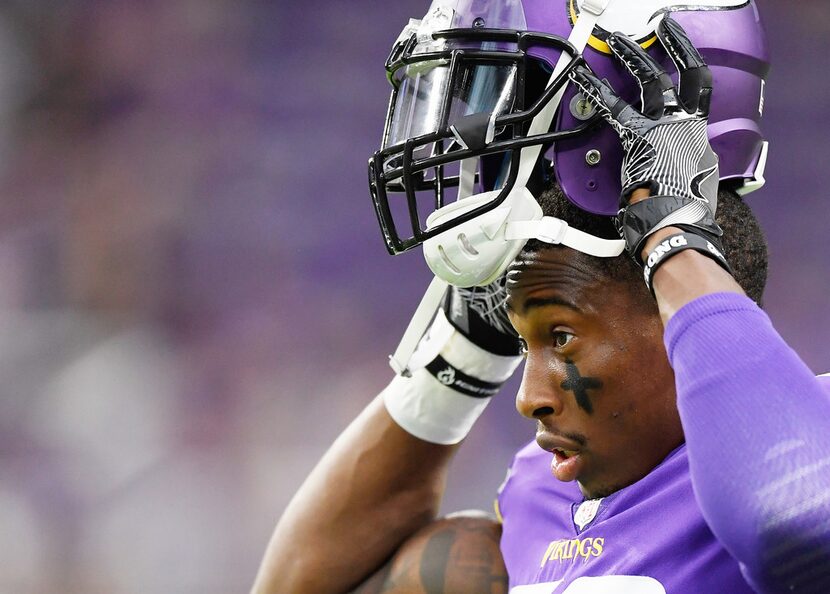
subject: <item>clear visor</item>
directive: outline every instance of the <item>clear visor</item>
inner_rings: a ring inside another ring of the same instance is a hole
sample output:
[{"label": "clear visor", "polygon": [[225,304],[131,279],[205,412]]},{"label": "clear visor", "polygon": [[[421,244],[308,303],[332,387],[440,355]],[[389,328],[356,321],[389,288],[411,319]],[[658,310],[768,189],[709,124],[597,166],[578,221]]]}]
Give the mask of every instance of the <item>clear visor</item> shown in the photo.
[{"label": "clear visor", "polygon": [[434,30],[457,28],[469,28],[473,27],[497,29],[523,30],[527,28],[522,0],[433,0],[427,13],[421,21],[422,25],[421,30],[428,28]]},{"label": "clear visor", "polygon": [[[410,138],[433,133],[450,126],[459,118],[476,113],[488,113],[503,114],[511,109],[515,98],[517,66],[509,63],[484,63],[467,59],[460,59],[454,72],[450,72],[448,61],[425,61],[412,63],[393,74],[393,82],[397,88],[384,147],[396,145]],[[488,28],[524,30],[526,21],[521,0],[434,0],[423,20],[410,22],[401,34],[399,41],[415,35],[417,42],[412,52],[414,56],[426,53],[441,52],[448,56],[452,49],[465,49],[490,51],[505,49],[502,44],[439,40],[433,39],[433,33],[440,30],[464,28]]]},{"label": "clear visor", "polygon": [[411,138],[437,132],[450,126],[462,117],[478,113],[491,113],[499,115],[509,112],[512,108],[516,97],[516,80],[517,68],[515,64],[462,64],[453,77],[448,65],[432,63],[425,69],[423,63],[407,67],[398,85],[386,146],[392,146]]}]

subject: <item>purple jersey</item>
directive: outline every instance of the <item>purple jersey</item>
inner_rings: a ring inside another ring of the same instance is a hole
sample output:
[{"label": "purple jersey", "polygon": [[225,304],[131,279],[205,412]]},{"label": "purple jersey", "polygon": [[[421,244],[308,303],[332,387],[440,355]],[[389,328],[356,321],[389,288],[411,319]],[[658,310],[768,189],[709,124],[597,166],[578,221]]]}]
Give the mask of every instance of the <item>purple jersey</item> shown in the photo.
[{"label": "purple jersey", "polygon": [[532,443],[516,456],[497,502],[503,521],[502,550],[510,578],[511,594],[672,594],[776,592],[830,593],[830,377],[816,378],[774,330],[766,315],[746,297],[730,293],[704,296],[681,309],[666,326],[665,343],[676,378],[678,405],[687,441],[643,479],[603,499],[585,501],[575,483],[559,483],[550,472],[551,455]]},{"label": "purple jersey", "polygon": [[[580,593],[649,594],[751,593],[736,562],[716,539],[704,520],[693,495],[685,445],[679,448],[643,479],[605,498],[584,502],[576,483],[562,483],[553,477],[550,468],[552,456],[534,442],[525,447],[515,458],[497,502],[504,521],[501,546],[510,579],[511,593],[544,594]],[[538,584],[533,588],[516,586]]]}]

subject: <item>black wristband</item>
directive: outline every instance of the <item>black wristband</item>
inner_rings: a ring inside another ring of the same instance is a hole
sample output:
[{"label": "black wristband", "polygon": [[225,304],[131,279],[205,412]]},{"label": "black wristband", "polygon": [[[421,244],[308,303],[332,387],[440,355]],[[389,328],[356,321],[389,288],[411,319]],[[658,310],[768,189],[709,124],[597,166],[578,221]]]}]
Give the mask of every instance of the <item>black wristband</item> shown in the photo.
[{"label": "black wristband", "polygon": [[701,235],[688,232],[671,235],[660,242],[649,254],[643,263],[644,269],[644,280],[650,291],[654,294],[652,281],[654,274],[658,268],[673,256],[687,249],[692,249],[709,257],[714,260],[731,275],[732,271],[720,248],[711,241]]},{"label": "black wristband", "polygon": [[477,398],[489,398],[498,392],[502,385],[501,383],[487,382],[468,375],[451,365],[442,357],[439,355],[432,361],[426,365],[426,370],[432,375],[441,383],[462,394]]}]

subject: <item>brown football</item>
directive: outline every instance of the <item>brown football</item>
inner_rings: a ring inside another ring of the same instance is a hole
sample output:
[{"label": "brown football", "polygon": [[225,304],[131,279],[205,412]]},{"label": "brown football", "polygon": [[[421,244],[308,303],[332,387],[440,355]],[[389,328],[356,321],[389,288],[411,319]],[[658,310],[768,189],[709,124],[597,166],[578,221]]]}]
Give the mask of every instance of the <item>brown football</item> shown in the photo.
[{"label": "brown football", "polygon": [[354,591],[353,594],[506,594],[508,590],[508,578],[499,547],[501,526],[494,518],[484,512],[468,511],[457,513],[437,520],[418,531],[402,544],[386,565]]}]

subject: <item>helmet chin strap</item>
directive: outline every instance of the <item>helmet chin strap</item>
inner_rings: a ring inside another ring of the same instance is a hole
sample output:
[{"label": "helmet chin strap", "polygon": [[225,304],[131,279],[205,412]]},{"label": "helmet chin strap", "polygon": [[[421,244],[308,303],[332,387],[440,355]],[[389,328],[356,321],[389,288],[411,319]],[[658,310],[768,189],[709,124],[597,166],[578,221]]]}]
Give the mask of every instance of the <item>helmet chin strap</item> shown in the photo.
[{"label": "helmet chin strap", "polygon": [[[597,257],[613,257],[623,253],[625,243],[621,240],[604,240],[569,227],[565,221],[552,217],[544,217],[540,206],[526,187],[541,153],[541,144],[521,149],[519,170],[512,190],[500,207],[424,242],[424,255],[435,276],[409,324],[397,349],[390,359],[390,365],[399,375],[408,375],[416,369],[410,368],[412,355],[434,316],[448,285],[464,286],[485,285],[499,277],[529,239],[537,239],[554,244],[561,244]],[[459,200],[434,212],[427,220],[427,224],[437,225],[496,197],[499,191],[472,196],[476,160],[461,162],[461,178],[459,184]],[[584,50],[597,22],[612,0],[583,0],[580,5],[580,14],[568,39],[580,54]],[[538,135],[548,131],[564,94],[564,85],[531,122],[527,135]],[[564,71],[572,58],[564,51],[554,68],[548,84],[552,84]]]}]

